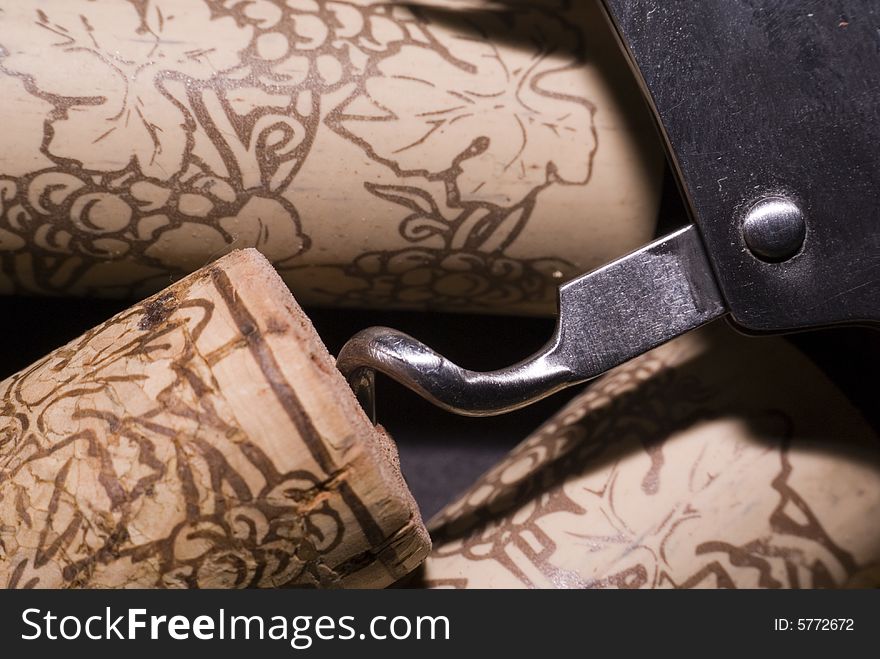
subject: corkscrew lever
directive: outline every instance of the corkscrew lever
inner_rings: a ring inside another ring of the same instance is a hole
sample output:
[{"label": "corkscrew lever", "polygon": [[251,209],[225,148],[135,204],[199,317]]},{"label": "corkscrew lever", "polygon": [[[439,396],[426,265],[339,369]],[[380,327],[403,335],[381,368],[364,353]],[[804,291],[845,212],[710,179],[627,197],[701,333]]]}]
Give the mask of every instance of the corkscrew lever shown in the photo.
[{"label": "corkscrew lever", "polygon": [[361,331],[343,346],[336,364],[349,382],[363,408],[375,422],[375,371],[382,372],[435,404],[451,412],[471,416],[488,416],[516,410],[569,386],[582,383],[631,358],[722,315],[727,311],[696,229],[692,224],[598,269],[562,285],[559,290],[559,313],[555,333],[545,346],[534,355],[507,368],[482,373],[461,368],[412,337],[389,328],[375,327]]}]

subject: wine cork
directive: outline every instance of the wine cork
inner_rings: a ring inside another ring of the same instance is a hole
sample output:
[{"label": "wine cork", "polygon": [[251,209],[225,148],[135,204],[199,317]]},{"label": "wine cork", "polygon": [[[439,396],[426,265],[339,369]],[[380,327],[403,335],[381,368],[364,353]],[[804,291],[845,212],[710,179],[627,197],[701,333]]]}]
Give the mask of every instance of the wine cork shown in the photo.
[{"label": "wine cork", "polygon": [[552,314],[558,284],[646,243],[654,233],[663,161],[652,119],[603,16],[593,3],[464,1],[270,0],[20,0],[0,11],[0,276],[0,293],[142,296],[236,248],[255,247],[274,263],[301,303]]},{"label": "wine cork", "polygon": [[880,441],[840,393],[813,365],[781,339],[746,339],[721,324],[677,340],[619,368],[589,388],[535,432],[430,524],[436,547],[425,565],[425,584],[435,587],[630,588],[797,588],[880,585],[880,527],[874,523],[880,513]]},{"label": "wine cork", "polygon": [[0,384],[0,586],[30,588],[385,586],[412,570],[424,557],[431,545],[416,506],[402,479],[393,443],[369,423],[304,314],[268,262],[253,249],[234,252],[108,321]]}]

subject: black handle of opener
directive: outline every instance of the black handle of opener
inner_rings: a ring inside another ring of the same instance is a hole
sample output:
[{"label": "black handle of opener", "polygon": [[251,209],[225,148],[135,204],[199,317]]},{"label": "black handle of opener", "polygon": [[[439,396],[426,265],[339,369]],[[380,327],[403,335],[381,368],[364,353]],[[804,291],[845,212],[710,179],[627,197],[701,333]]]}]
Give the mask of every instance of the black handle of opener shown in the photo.
[{"label": "black handle of opener", "polygon": [[[669,156],[707,250],[733,321],[745,329],[758,332],[795,330],[838,323],[880,321],[880,37],[880,4],[873,0],[831,0],[822,2],[631,0],[604,0],[607,11],[641,79],[667,142]],[[772,263],[756,256],[745,242],[742,222],[754,203],[771,195],[788,199],[802,211],[807,231],[801,248],[793,257]]]}]

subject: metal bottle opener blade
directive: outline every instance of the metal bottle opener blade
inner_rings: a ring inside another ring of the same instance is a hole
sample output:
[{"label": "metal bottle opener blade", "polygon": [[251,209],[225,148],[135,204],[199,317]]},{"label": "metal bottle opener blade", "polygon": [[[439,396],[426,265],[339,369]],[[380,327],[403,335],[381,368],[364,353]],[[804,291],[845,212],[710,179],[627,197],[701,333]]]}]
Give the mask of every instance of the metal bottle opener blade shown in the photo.
[{"label": "metal bottle opener blade", "polygon": [[375,370],[386,374],[442,408],[462,415],[481,416],[499,414],[518,409],[568,386],[588,381],[611,368],[727,312],[694,226],[689,226],[654,242],[633,253],[566,284],[559,288],[559,314],[556,330],[547,344],[536,354],[508,368],[487,372],[476,372],[461,368],[415,339],[393,329],[376,327],[364,330],[347,342],[339,354],[337,365],[350,382],[362,406],[371,416],[375,416],[374,391]]}]

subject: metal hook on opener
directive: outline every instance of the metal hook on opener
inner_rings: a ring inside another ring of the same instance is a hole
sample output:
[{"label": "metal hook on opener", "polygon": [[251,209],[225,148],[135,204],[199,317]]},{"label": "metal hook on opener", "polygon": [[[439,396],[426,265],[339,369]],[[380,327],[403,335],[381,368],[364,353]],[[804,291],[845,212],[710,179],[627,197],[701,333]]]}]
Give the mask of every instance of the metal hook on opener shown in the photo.
[{"label": "metal hook on opener", "polygon": [[337,364],[348,380],[363,408],[375,420],[374,380],[376,371],[384,373],[447,411],[469,416],[485,416],[505,413],[525,406],[576,382],[576,377],[558,357],[553,340],[540,353],[509,367],[495,371],[481,372],[464,369],[408,335],[390,328],[374,327],[358,333],[341,350]]},{"label": "metal hook on opener", "polygon": [[362,406],[375,423],[374,371],[382,372],[435,404],[451,412],[471,416],[487,416],[516,410],[571,385],[582,383],[631,358],[727,313],[696,229],[691,224],[632,253],[559,287],[559,319],[553,336],[540,352],[510,367],[490,372],[476,372],[459,367],[412,337],[392,329],[376,327],[362,331],[347,342],[338,355],[337,366],[350,383]]}]

